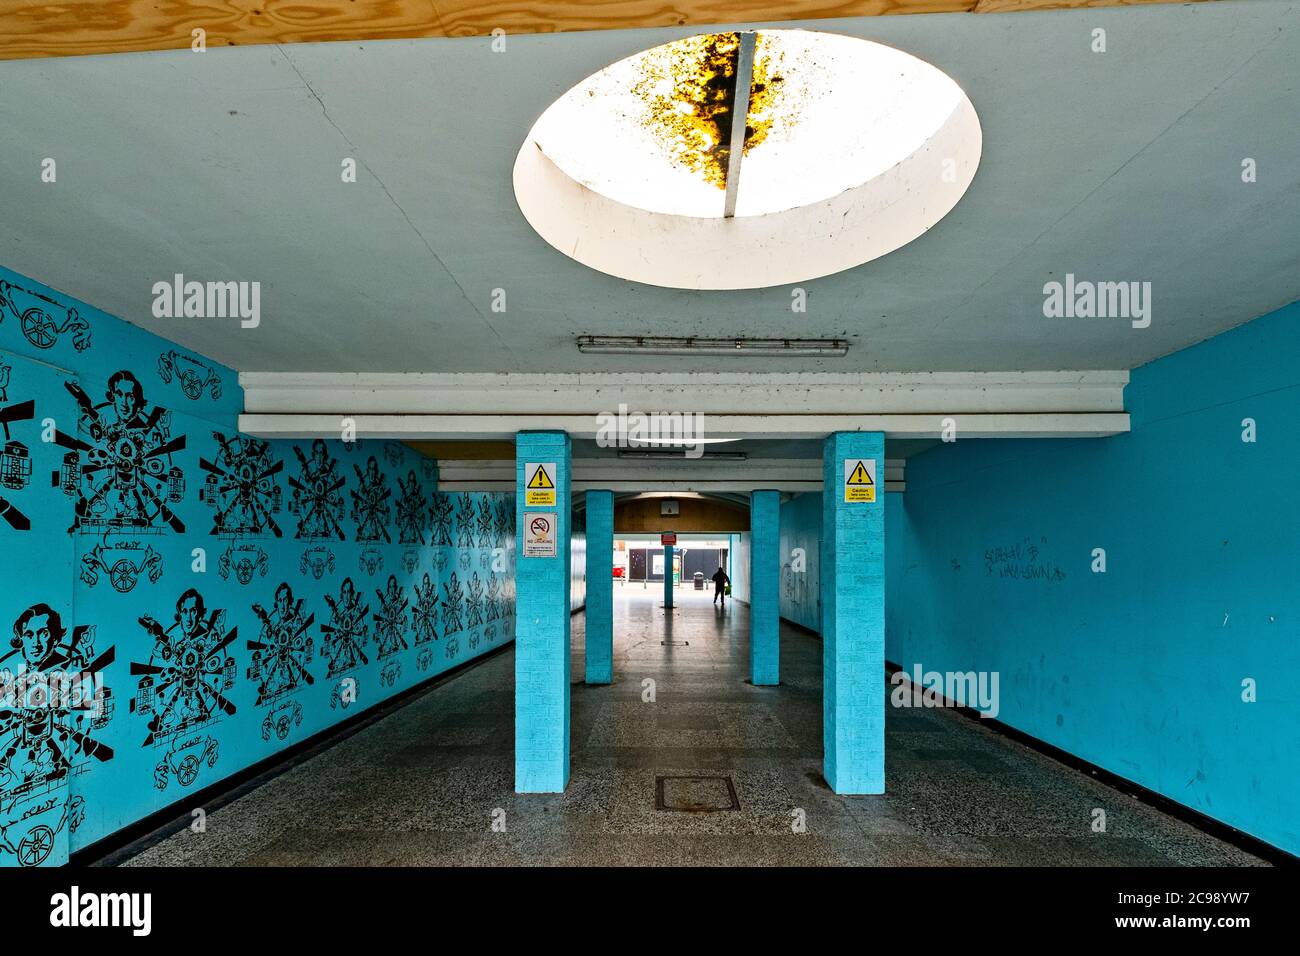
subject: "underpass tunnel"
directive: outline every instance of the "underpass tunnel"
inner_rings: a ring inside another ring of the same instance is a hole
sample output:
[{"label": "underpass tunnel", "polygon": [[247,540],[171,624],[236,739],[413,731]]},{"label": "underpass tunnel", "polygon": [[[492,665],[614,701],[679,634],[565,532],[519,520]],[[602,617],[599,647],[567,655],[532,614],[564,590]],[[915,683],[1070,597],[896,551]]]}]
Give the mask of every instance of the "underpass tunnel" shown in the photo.
[{"label": "underpass tunnel", "polygon": [[[747,3],[748,22],[717,25],[717,4],[457,3],[206,4],[0,3],[0,621],[0,868],[121,865],[1117,866],[1293,864],[1300,849],[1299,497],[1300,125],[1295,122],[1300,6],[1293,0],[851,0],[835,7]],[[318,885],[305,877],[270,888],[275,898]]]}]

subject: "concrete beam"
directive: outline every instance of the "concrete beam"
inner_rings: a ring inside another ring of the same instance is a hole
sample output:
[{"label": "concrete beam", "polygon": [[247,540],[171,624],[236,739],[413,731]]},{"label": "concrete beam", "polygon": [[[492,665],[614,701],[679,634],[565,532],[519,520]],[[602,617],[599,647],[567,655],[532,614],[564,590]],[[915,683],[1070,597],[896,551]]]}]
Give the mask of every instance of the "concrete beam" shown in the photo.
[{"label": "concrete beam", "polygon": [[[935,418],[970,414],[1121,413],[1128,371],[821,373],[741,372],[679,373],[239,373],[247,413],[258,415],[396,416],[534,416],[589,416],[618,412],[620,403],[637,412],[708,412],[707,422],[731,416],[783,419],[795,416],[925,416]],[[465,428],[451,428],[447,437],[466,437]],[[496,427],[492,437],[515,434]],[[417,437],[409,430],[397,437]],[[797,428],[799,436],[813,433]]]},{"label": "concrete beam", "polygon": [[[821,438],[833,432],[879,432],[893,439],[941,439],[952,421],[958,438],[995,438],[1102,437],[1129,431],[1129,416],[1122,412],[1060,413],[970,413],[953,410],[926,414],[850,414],[708,415],[705,421],[705,437],[782,439]],[[357,436],[364,439],[503,439],[521,430],[565,432],[575,439],[596,439],[600,426],[594,415],[530,414],[456,415],[311,413],[289,414],[254,412],[239,416],[240,431],[265,438],[291,438],[340,437],[344,418],[354,421]]]}]

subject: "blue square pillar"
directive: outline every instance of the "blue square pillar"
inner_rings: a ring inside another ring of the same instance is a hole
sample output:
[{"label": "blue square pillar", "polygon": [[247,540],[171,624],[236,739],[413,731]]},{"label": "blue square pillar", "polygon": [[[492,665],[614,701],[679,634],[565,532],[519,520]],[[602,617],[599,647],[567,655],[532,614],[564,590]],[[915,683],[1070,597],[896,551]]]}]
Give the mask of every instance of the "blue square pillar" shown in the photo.
[{"label": "blue square pillar", "polygon": [[516,540],[515,790],[521,793],[563,792],[570,776],[570,582],[571,566],[570,437],[564,432],[519,432],[516,438]]},{"label": "blue square pillar", "polygon": [[750,568],[751,680],[754,685],[779,685],[779,588],[781,557],[779,547],[779,492],[774,490],[754,490],[750,499],[750,529],[751,535]]},{"label": "blue square pillar", "polygon": [[820,576],[824,665],[824,776],[833,791],[843,794],[879,794],[884,792],[884,727],[886,690],[884,654],[884,434],[837,432],[827,437],[824,444],[823,517]]},{"label": "blue square pillar", "polygon": [[667,610],[673,609],[673,565],[674,545],[663,545],[664,557],[664,600],[663,607]]},{"label": "blue square pillar", "polygon": [[585,623],[585,681],[589,684],[612,684],[613,633],[613,561],[614,503],[613,492],[608,490],[589,490],[586,494],[586,539],[587,581]]}]

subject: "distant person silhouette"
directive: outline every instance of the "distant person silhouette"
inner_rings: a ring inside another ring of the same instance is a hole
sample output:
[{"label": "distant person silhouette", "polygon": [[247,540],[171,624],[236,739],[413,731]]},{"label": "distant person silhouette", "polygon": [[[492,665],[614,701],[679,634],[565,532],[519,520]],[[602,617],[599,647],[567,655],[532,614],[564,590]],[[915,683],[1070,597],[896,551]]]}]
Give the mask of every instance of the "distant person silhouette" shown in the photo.
[{"label": "distant person silhouette", "polygon": [[721,565],[712,577],[715,586],[715,593],[714,602],[716,605],[720,601],[723,608],[725,608],[725,586],[731,582]]}]

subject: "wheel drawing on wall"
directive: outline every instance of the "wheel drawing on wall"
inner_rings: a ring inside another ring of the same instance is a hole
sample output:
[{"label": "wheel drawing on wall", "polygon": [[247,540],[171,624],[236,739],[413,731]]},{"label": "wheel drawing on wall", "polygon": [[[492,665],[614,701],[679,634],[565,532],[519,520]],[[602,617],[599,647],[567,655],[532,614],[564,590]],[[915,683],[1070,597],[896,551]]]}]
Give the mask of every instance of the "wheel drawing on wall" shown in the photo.
[{"label": "wheel drawing on wall", "polygon": [[26,867],[40,866],[50,855],[54,848],[55,832],[49,825],[39,824],[31,828],[18,845],[18,859],[21,866]]},{"label": "wheel drawing on wall", "polygon": [[57,324],[51,316],[38,307],[33,307],[24,312],[20,318],[21,328],[26,339],[34,346],[41,349],[47,349],[53,346],[57,340],[59,329]]},{"label": "wheel drawing on wall", "polygon": [[285,740],[289,735],[291,728],[291,724],[288,715],[282,714],[279,718],[276,724],[276,734],[278,739]]},{"label": "wheel drawing on wall", "polygon": [[126,593],[133,589],[138,579],[136,567],[126,558],[122,558],[110,568],[110,582],[113,588],[120,593]]},{"label": "wheel drawing on wall", "polygon": [[200,767],[200,761],[197,755],[192,754],[188,754],[182,760],[176,770],[176,776],[179,783],[183,786],[189,786],[197,778]]}]

